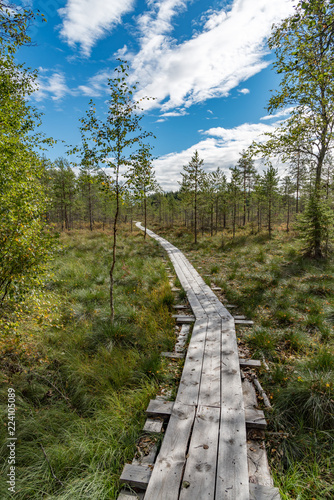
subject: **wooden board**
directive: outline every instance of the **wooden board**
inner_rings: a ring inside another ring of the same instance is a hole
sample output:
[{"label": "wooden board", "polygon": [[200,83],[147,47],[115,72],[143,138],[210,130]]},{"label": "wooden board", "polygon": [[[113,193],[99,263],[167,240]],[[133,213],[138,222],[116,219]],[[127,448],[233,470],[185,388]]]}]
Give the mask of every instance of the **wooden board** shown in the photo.
[{"label": "wooden board", "polygon": [[244,409],[238,353],[234,326],[233,320],[222,324],[222,353],[221,408],[220,434],[219,439],[218,459],[216,489],[216,497],[219,499],[230,500],[249,500],[248,472],[247,459],[246,434],[245,413]]},{"label": "wooden board", "polygon": [[175,318],[177,323],[191,323],[195,321],[195,317],[193,316],[187,315],[189,316],[183,315],[184,316],[178,315],[172,315],[173,318]]},{"label": "wooden board", "polygon": [[150,401],[148,407],[146,411],[146,414],[153,417],[158,416],[166,418],[169,418],[171,414],[174,405],[173,401],[151,400]]},{"label": "wooden board", "polygon": [[236,325],[241,326],[251,326],[255,323],[253,321],[249,320],[242,320],[236,319],[235,322]]},{"label": "wooden board", "polygon": [[253,368],[258,368],[262,366],[262,362],[259,360],[248,359],[244,359],[240,358],[239,360],[240,368],[248,368],[246,367]]},{"label": "wooden board", "polygon": [[188,453],[189,457],[187,461],[181,487],[180,500],[214,500],[217,451],[219,431],[220,412],[219,408],[214,408],[199,406],[196,415]]},{"label": "wooden board", "polygon": [[193,329],[192,336],[189,345],[181,379],[179,385],[176,401],[189,405],[197,405],[198,401],[201,378],[201,373],[204,354],[206,335],[208,319],[206,318],[197,320]]},{"label": "wooden board", "polygon": [[161,356],[170,358],[175,359],[183,359],[185,357],[185,353],[179,352],[161,352]]},{"label": "wooden board", "polygon": [[259,485],[260,484],[253,484],[251,482],[249,486],[250,490],[250,500],[280,500],[280,496],[279,491],[277,488]]},{"label": "wooden board", "polygon": [[227,500],[249,500],[249,494],[246,438],[245,417],[243,409],[229,409],[223,406],[221,409],[221,417],[219,443],[217,468],[216,491],[216,498]]},{"label": "wooden board", "polygon": [[190,330],[190,325],[184,324],[183,324],[181,329],[177,338],[177,341],[174,348],[175,352],[179,352],[183,353],[185,350],[186,343],[187,343]]},{"label": "wooden board", "polygon": [[177,500],[181,484],[186,457],[188,443],[191,433],[195,416],[195,407],[184,405],[175,402],[172,413],[159,454],[156,461],[145,495],[145,500]]},{"label": "wooden board", "polygon": [[204,406],[220,407],[220,400],[221,396],[220,391],[221,375],[221,354],[220,349],[221,327],[221,320],[219,315],[212,316],[209,319],[207,328],[201,377],[199,393],[198,404]]},{"label": "wooden board", "polygon": [[162,419],[158,417],[154,418],[148,418],[145,423],[143,429],[144,433],[155,434],[159,434],[162,432],[163,426],[163,419]]},{"label": "wooden board", "polygon": [[144,454],[138,457],[139,458],[135,457],[132,461],[132,465],[149,465],[153,466],[155,462],[158,451],[158,445],[152,442],[148,450],[148,452],[145,456]]},{"label": "wooden board", "polygon": [[149,482],[152,472],[151,467],[149,466],[126,464],[123,469],[120,479],[120,484],[126,484],[134,488],[146,489],[147,485]]},{"label": "wooden board", "polygon": [[246,427],[248,428],[263,429],[263,430],[267,428],[267,423],[265,419],[264,413],[262,410],[245,408],[245,413]]},{"label": "wooden board", "polygon": [[[263,439],[264,436],[263,431],[257,431],[247,430],[247,446],[248,468],[250,482],[268,486],[272,486],[273,482],[271,476],[265,447]],[[247,379],[243,379],[242,386],[245,410],[247,415],[248,409],[254,410],[257,405],[257,399],[255,389],[252,383]]]},{"label": "wooden board", "polygon": [[144,498],[144,493],[138,493],[127,491],[129,490],[122,489],[118,497],[117,496],[117,500],[143,500]]}]

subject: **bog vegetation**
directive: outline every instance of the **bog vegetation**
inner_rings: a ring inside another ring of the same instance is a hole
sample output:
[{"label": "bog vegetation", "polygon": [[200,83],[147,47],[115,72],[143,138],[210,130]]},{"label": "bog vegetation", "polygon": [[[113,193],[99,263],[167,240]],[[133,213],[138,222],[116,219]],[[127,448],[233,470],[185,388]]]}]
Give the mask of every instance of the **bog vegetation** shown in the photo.
[{"label": "bog vegetation", "polygon": [[[229,171],[205,169],[205,159],[195,150],[187,165],[180,167],[180,186],[176,192],[163,192],[154,176],[151,133],[141,129],[140,103],[133,99],[135,88],[127,84],[127,62],[120,61],[110,81],[106,119],[100,119],[92,101],[80,123],[82,143],[67,149],[72,155],[52,162],[43,155],[43,146],[53,141],[36,133],[41,117],[29,102],[38,74],[15,62],[15,53],[22,45],[30,43],[28,25],[36,20],[33,12],[0,2],[0,303],[2,402],[6,402],[7,387],[16,387],[19,449],[16,498],[116,498],[121,467],[133,454],[147,403],[162,383],[175,389],[174,377],[160,359],[159,352],[171,349],[174,336],[170,310],[173,299],[157,245],[134,230],[133,220],[143,220],[184,250],[195,266],[223,289],[224,296],[255,321],[255,328],[239,335],[239,343],[250,349],[253,356],[267,361],[261,377],[272,399],[268,445],[273,472],[284,499],[333,499],[333,370],[333,217],[334,163],[332,158],[334,113],[334,1],[310,0],[299,2],[293,15],[274,28],[268,45],[276,52],[276,69],[282,76],[281,84],[267,105],[271,113],[290,107],[290,117],[273,133],[244,150]],[[6,446],[2,446],[3,472],[7,473]],[[7,487],[2,483],[1,497],[6,499]]]}]

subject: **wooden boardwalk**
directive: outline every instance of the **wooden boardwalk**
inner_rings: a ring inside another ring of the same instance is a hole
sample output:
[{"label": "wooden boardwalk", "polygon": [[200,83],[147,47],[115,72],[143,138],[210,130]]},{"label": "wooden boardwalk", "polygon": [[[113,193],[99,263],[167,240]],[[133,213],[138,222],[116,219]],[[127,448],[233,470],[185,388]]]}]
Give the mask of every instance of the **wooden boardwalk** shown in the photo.
[{"label": "wooden boardwalk", "polygon": [[[257,489],[255,485],[250,484],[247,457],[246,423],[238,352],[234,319],[203,280],[181,251],[163,238],[148,230],[148,235],[158,241],[167,252],[183,288],[186,292],[195,320],[176,399],[171,408],[170,418],[159,453],[152,472],[150,470],[147,488],[144,496],[145,500],[243,500],[278,499],[277,490],[272,488]],[[143,230],[143,226],[137,222],[137,227]]]}]

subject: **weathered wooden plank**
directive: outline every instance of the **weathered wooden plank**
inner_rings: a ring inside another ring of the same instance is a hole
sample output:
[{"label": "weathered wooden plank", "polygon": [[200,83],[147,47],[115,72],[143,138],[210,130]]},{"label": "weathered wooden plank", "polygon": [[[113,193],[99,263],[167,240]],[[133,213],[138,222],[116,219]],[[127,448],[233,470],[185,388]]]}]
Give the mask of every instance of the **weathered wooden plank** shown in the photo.
[{"label": "weathered wooden plank", "polygon": [[237,346],[233,320],[225,322],[222,326],[222,348],[221,415],[216,486],[216,498],[227,500],[248,500],[249,496],[247,455],[245,413],[243,401],[239,362]]},{"label": "weathered wooden plank", "polygon": [[185,353],[181,352],[161,352],[161,356],[170,358],[175,359],[183,359],[185,357]]},{"label": "weathered wooden plank", "polygon": [[172,413],[159,454],[156,461],[145,495],[145,500],[177,500],[181,484],[186,457],[188,442],[190,437],[195,416],[195,407],[175,403],[173,409]]},{"label": "weathered wooden plank", "polygon": [[253,321],[249,320],[244,320],[236,319],[235,322],[236,325],[241,326],[251,326],[255,323]]},{"label": "weathered wooden plank", "polygon": [[[265,447],[263,439],[261,439],[261,431],[257,431],[253,440],[253,436],[254,432],[251,430],[247,432],[247,446],[248,468],[250,482],[268,486],[272,486],[273,482],[271,476]],[[254,409],[257,405],[257,399],[255,389],[252,383],[248,379],[244,379],[242,383],[245,411],[248,409]]]},{"label": "weathered wooden plank", "polygon": [[173,305],[173,308],[179,310],[188,309],[189,307],[190,306],[182,305]]},{"label": "weathered wooden plank", "polygon": [[197,297],[193,290],[188,290],[187,292],[187,296],[188,300],[191,305],[192,310],[196,318],[197,319],[198,319],[203,316],[207,317],[206,316],[205,310],[200,302]]},{"label": "weathered wooden plank", "polygon": [[221,320],[219,316],[210,316],[208,323],[205,344],[201,379],[200,384],[198,404],[204,406],[209,406],[220,407],[220,401],[221,395],[220,390],[221,376],[220,378],[221,366],[221,352],[220,348],[221,328]]},{"label": "weathered wooden plank", "polygon": [[246,316],[242,315],[235,315],[234,318],[236,320],[245,320],[247,319]]},{"label": "weathered wooden plank", "polygon": [[174,348],[176,353],[177,352],[184,352],[185,348],[188,338],[190,329],[190,325],[184,324],[183,324],[181,328],[180,332],[178,336],[177,341]]},{"label": "weathered wooden plank", "polygon": [[280,500],[280,496],[278,488],[276,488],[268,486],[263,486],[258,484],[254,484],[250,483],[249,485],[250,495],[250,500]]},{"label": "weathered wooden plank", "polygon": [[124,489],[122,489],[118,497],[117,496],[117,500],[143,500],[144,498],[144,492],[138,493],[132,492],[128,490]]},{"label": "weathered wooden plank", "polygon": [[156,457],[158,452],[158,447],[156,443],[152,442],[149,447],[147,451],[147,454],[143,454],[140,456],[136,457],[132,460],[132,464],[135,465],[150,465],[152,466],[155,462]]},{"label": "weathered wooden plank", "polygon": [[267,422],[266,422],[264,413],[262,410],[246,408],[245,410],[245,414],[246,426],[248,428],[265,429],[267,426]]},{"label": "weathered wooden plank", "polygon": [[149,466],[140,465],[126,464],[123,469],[120,479],[120,484],[126,484],[132,487],[137,488],[146,489],[150,479],[152,472],[151,467]]},{"label": "weathered wooden plank", "polygon": [[179,333],[178,338],[183,338],[183,337],[187,338],[189,336],[190,328],[191,325],[185,324],[183,324]]},{"label": "weathered wooden plank", "polygon": [[198,399],[200,386],[202,365],[203,361],[207,326],[208,321],[206,317],[205,318],[197,320],[194,326],[191,339],[189,345],[181,379],[179,385],[176,401],[189,405],[198,405]]},{"label": "weathered wooden plank", "polygon": [[188,452],[189,457],[187,460],[181,488],[179,500],[214,500],[217,452],[219,431],[220,412],[219,408],[199,406],[196,415],[192,434]]},{"label": "weathered wooden plank", "polygon": [[148,418],[145,422],[143,429],[144,432],[151,434],[159,434],[162,432],[164,421],[160,418]]},{"label": "weathered wooden plank", "polygon": [[173,318],[175,318],[177,323],[191,323],[195,321],[195,317],[190,315],[172,315]]},{"label": "weathered wooden plank", "polygon": [[174,402],[172,401],[154,400],[150,400],[148,407],[146,411],[146,415],[150,416],[155,417],[159,416],[165,418],[169,418],[171,414],[174,404]]},{"label": "weathered wooden plank", "polygon": [[259,360],[247,359],[243,359],[241,358],[239,359],[240,363],[240,368],[248,368],[246,367],[253,368],[258,368],[262,366],[262,362]]},{"label": "weathered wooden plank", "polygon": [[221,418],[217,469],[216,490],[216,498],[227,500],[249,500],[249,495],[247,457],[245,418],[243,409],[230,409],[223,406],[221,409]]}]

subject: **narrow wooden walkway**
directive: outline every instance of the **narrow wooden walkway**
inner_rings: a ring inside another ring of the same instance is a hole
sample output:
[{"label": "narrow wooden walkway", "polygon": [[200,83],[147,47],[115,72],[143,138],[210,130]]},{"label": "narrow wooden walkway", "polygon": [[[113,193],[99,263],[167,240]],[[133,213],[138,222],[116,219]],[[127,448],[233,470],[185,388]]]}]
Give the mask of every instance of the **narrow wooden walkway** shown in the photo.
[{"label": "narrow wooden walkway", "polygon": [[[194,326],[176,399],[171,411],[171,415],[159,453],[149,480],[144,499],[150,500],[243,500],[280,498],[273,489],[258,494],[254,493],[254,485],[250,485],[247,460],[246,429],[244,405],[234,319],[203,280],[181,251],[166,240],[147,229],[148,235],[158,241],[167,252],[188,299],[196,319]],[[144,229],[140,223],[135,223],[139,229]]]}]

